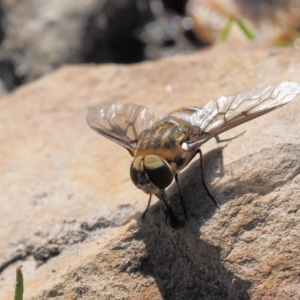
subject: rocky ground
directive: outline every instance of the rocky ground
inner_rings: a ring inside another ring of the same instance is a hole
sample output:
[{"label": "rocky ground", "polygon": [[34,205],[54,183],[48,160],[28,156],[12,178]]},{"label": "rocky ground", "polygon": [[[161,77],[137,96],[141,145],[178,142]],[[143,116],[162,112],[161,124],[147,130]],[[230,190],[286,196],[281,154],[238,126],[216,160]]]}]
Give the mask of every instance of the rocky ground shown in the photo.
[{"label": "rocky ground", "polygon": [[[86,123],[85,118],[89,108],[102,102],[130,102],[144,105],[152,109],[157,116],[185,105],[201,105],[222,95],[283,81],[300,82],[300,54],[296,48],[275,49],[256,44],[245,45],[222,44],[198,53],[134,65],[71,66],[63,68],[18,89],[0,102],[1,201],[0,260],[0,299],[13,299],[14,273],[17,266],[22,265],[25,279],[25,299],[243,299],[300,299],[299,275],[300,233],[299,201],[300,195],[300,98],[277,110],[223,134],[223,138],[234,136],[246,130],[244,134],[228,143],[217,144],[213,139],[203,146],[205,180],[220,206],[220,211],[213,205],[201,183],[198,161],[192,162],[189,168],[181,174],[180,183],[189,218],[181,229],[174,229],[166,225],[163,205],[158,201],[153,203],[143,223],[140,218],[149,198],[134,187],[129,176],[129,166],[132,160],[126,150],[93,132]],[[168,191],[175,211],[179,218],[183,218],[176,187],[172,185]]]}]

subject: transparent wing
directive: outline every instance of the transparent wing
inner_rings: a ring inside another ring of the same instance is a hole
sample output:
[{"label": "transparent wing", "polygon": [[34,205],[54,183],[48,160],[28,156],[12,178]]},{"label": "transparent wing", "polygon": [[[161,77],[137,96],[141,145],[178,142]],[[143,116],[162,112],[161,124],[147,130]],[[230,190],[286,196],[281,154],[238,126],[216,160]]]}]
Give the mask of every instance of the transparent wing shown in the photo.
[{"label": "transparent wing", "polygon": [[120,145],[126,148],[130,153],[133,156],[140,136],[142,132],[150,127],[154,122],[155,117],[151,110],[143,106],[133,104],[113,103],[111,104],[102,104],[89,111],[87,115],[87,122],[91,128],[100,134]]},{"label": "transparent wing", "polygon": [[190,148],[198,147],[207,140],[221,133],[264,114],[276,109],[289,102],[300,94],[300,84],[291,82],[284,82],[274,85],[272,85],[261,88],[250,90],[227,96],[223,96],[215,100],[210,102],[203,107],[198,109],[189,117],[190,128],[189,137],[186,145]]}]

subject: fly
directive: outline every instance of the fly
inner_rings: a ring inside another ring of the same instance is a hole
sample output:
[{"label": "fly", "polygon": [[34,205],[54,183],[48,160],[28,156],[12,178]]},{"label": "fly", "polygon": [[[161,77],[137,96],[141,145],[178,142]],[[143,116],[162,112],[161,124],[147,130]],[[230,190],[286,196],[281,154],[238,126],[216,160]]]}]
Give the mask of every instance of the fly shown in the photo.
[{"label": "fly", "polygon": [[283,106],[300,94],[300,84],[291,82],[282,82],[282,83],[245,91],[227,96],[222,96],[215,100],[208,102],[204,107],[188,106],[159,117],[156,121],[153,112],[149,109],[141,105],[118,103],[102,104],[92,109],[87,115],[87,121],[90,127],[100,134],[120,145],[127,149],[130,154],[134,159],[130,167],[130,176],[135,186],[150,195],[147,207],[142,217],[143,220],[150,205],[152,195],[156,196],[164,203],[173,223],[175,222],[176,218],[170,205],[165,190],[175,179],[184,213],[186,218],[186,212],[178,182],[178,173],[188,165],[198,153],[200,158],[203,185],[216,206],[219,206],[209,191],[203,179],[202,154],[200,147],[211,138],[215,138],[219,141],[218,135],[230,129]]}]

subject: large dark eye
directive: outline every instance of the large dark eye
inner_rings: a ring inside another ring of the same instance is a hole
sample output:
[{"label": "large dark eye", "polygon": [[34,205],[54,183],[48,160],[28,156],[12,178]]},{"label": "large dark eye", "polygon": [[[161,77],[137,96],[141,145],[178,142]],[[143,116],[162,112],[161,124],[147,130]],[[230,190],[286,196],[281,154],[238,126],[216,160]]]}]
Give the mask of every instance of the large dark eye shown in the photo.
[{"label": "large dark eye", "polygon": [[173,172],[170,166],[165,160],[158,156],[154,155],[149,155],[145,157],[144,162],[144,169],[150,180],[154,185],[160,189],[164,189],[170,185],[172,183],[173,179]]},{"label": "large dark eye", "polygon": [[134,185],[138,187],[141,184],[138,179],[138,173],[140,173],[140,166],[143,159],[143,157],[137,157],[139,158],[135,158],[132,163],[130,169],[130,175],[131,179],[134,184]]}]

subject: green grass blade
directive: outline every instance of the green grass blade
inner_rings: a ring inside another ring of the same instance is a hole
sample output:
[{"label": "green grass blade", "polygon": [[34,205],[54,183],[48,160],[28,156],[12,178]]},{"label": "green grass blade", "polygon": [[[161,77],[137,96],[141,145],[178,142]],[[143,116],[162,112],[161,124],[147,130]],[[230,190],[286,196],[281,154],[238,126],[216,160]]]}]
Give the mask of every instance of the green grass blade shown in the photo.
[{"label": "green grass blade", "polygon": [[249,40],[255,40],[255,38],[256,38],[254,33],[247,27],[241,19],[236,18],[236,22],[245,35]]},{"label": "green grass blade", "polygon": [[16,273],[16,282],[15,291],[14,300],[23,300],[23,275],[21,269],[22,266],[18,267],[17,266]]},{"label": "green grass blade", "polygon": [[228,21],[226,25],[220,34],[219,39],[220,42],[224,42],[228,37],[230,33],[232,26],[233,23],[236,23],[246,37],[247,39],[252,41],[256,39],[255,35],[245,24],[242,20],[233,15],[231,16],[230,16]]},{"label": "green grass blade", "polygon": [[228,37],[231,29],[232,24],[234,20],[234,18],[235,17],[231,16],[228,21],[226,25],[223,30],[222,30],[220,34],[219,39],[220,42],[224,42]]}]

